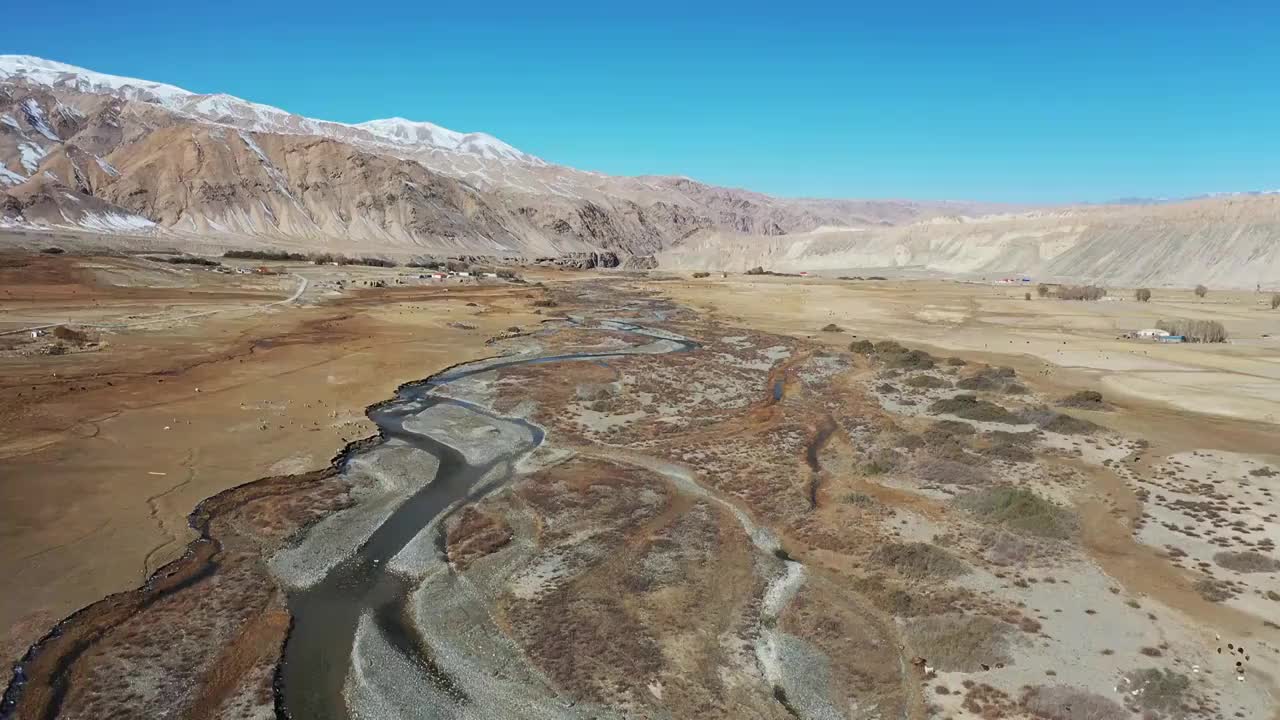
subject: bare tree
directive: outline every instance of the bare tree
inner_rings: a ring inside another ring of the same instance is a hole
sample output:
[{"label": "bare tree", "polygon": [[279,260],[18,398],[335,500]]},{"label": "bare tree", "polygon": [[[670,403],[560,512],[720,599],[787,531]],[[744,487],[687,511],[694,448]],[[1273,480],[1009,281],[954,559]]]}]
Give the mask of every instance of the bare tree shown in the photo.
[{"label": "bare tree", "polygon": [[1197,297],[1203,299],[1207,294],[1208,288],[1201,284],[1196,286],[1194,292]]},{"label": "bare tree", "polygon": [[1136,300],[1142,302],[1148,302],[1151,298],[1152,294],[1150,290],[1146,288],[1143,288],[1136,290],[1135,295]]}]

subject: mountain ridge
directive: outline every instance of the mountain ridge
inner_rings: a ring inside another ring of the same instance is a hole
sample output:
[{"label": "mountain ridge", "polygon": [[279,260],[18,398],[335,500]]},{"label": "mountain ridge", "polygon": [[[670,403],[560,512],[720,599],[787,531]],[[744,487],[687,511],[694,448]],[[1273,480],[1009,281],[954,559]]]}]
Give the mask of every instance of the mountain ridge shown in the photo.
[{"label": "mountain ridge", "polygon": [[[282,244],[319,251],[396,255],[447,253],[536,257],[595,251],[615,252],[627,265],[722,269],[775,264],[780,269],[896,267],[940,274],[1013,272],[1104,281],[1123,278],[1183,281],[1184,272],[1152,254],[1157,246],[1209,264],[1209,275],[1243,286],[1280,278],[1280,216],[1273,195],[1245,193],[1182,201],[1037,207],[979,202],[781,198],[743,189],[714,186],[681,176],[615,176],[558,165],[520,150],[486,133],[462,133],[435,124],[396,117],[351,124],[315,119],[221,93],[199,94],[168,84],[110,75],[30,56],[0,55],[0,227],[149,235],[212,248]],[[1153,275],[1106,266],[1107,247],[1129,262],[1165,268]]]}]

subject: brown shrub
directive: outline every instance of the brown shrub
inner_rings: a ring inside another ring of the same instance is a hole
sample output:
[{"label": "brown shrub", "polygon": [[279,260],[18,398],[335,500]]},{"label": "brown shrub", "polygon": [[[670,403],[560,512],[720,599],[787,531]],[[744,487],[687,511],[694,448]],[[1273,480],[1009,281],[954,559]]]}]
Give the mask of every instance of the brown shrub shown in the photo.
[{"label": "brown shrub", "polygon": [[945,379],[925,374],[918,374],[910,377],[904,381],[904,385],[915,388],[930,389],[944,389],[953,387],[951,382]]},{"label": "brown shrub", "polygon": [[1194,292],[1197,297],[1202,299],[1206,296],[1208,291],[1207,287],[1201,284],[1199,284],[1195,287]]},{"label": "brown shrub", "polygon": [[1135,291],[1135,299],[1140,302],[1146,302],[1150,301],[1152,294],[1150,290],[1146,288],[1141,288]]},{"label": "brown shrub", "polygon": [[849,351],[865,355],[871,355],[875,350],[875,346],[871,341],[863,339],[854,341],[849,345]]},{"label": "brown shrub", "polygon": [[1008,394],[1025,394],[1027,391],[1026,387],[1016,382],[1016,373],[1012,368],[1004,367],[985,367],[958,381],[956,387],[963,390],[1001,392]]},{"label": "brown shrub", "polygon": [[1190,342],[1218,343],[1227,341],[1228,335],[1224,326],[1219,321],[1201,320],[1175,319],[1171,320],[1161,320],[1155,325],[1159,329],[1164,330],[1173,335],[1180,335]]},{"label": "brown shrub", "polygon": [[870,561],[881,566],[892,568],[905,577],[915,580],[944,579],[968,573],[969,569],[964,563],[943,549],[929,543],[917,542],[908,543],[889,543],[879,546],[869,557]]},{"label": "brown shrub", "polygon": [[1107,294],[1105,289],[1101,287],[1092,285],[1086,286],[1064,286],[1058,289],[1058,298],[1066,300],[1091,301],[1099,300]]},{"label": "brown shrub", "polygon": [[1227,551],[1216,553],[1213,557],[1214,562],[1223,568],[1243,573],[1271,573],[1280,571],[1280,561],[1265,554],[1250,550],[1251,551]]},{"label": "brown shrub", "polygon": [[90,341],[88,334],[83,331],[74,329],[68,326],[60,325],[53,329],[52,334],[55,338],[77,345],[82,345]]},{"label": "brown shrub", "polygon": [[822,331],[825,332],[831,332],[836,333],[843,332],[843,329],[839,326],[833,323],[823,326]]},{"label": "brown shrub", "polygon": [[693,278],[698,279],[709,277],[711,273],[703,271],[698,272],[694,272],[692,275]]},{"label": "brown shrub", "polygon": [[973,395],[961,394],[953,397],[936,401],[930,405],[929,411],[934,414],[951,414],[964,419],[979,421],[986,421],[1005,424],[1018,424],[1022,421],[1003,407],[980,399]]},{"label": "brown shrub", "polygon": [[1054,686],[1039,686],[1028,689],[1022,699],[1022,704],[1034,717],[1046,720],[1125,720],[1130,715],[1123,707],[1108,698],[1077,687],[1058,685]]},{"label": "brown shrub", "polygon": [[976,491],[958,498],[956,504],[981,519],[998,524],[1010,530],[1036,536],[1052,538],[1067,538],[1073,534],[1077,525],[1076,517],[1068,510],[1024,488],[1004,485]]},{"label": "brown shrub", "polygon": [[1141,710],[1175,713],[1181,711],[1184,697],[1190,687],[1190,681],[1187,676],[1170,669],[1148,668],[1129,672],[1124,676],[1127,681],[1124,692],[1130,702]]},{"label": "brown shrub", "polygon": [[986,559],[996,565],[1020,567],[1026,565],[1029,560],[1036,555],[1037,547],[1034,540],[1008,531],[1000,528],[984,531],[980,538]]},{"label": "brown shrub", "polygon": [[932,457],[924,457],[911,462],[910,471],[912,476],[923,484],[932,485],[946,484],[963,485],[986,485],[991,483],[991,477],[986,473],[965,463]]},{"label": "brown shrub", "polygon": [[1198,580],[1193,584],[1193,588],[1201,597],[1210,602],[1223,602],[1234,597],[1234,593],[1228,584],[1222,581],[1207,577]]},{"label": "brown shrub", "polygon": [[907,624],[904,633],[905,639],[916,654],[925,658],[928,663],[943,672],[974,672],[1010,661],[1007,651],[1012,626],[989,617],[954,613],[919,618]]},{"label": "brown shrub", "polygon": [[1270,301],[1270,305],[1271,309],[1275,309],[1280,308],[1280,293],[1276,293],[1271,296]]},{"label": "brown shrub", "polygon": [[1089,390],[1081,390],[1064,397],[1057,402],[1057,406],[1074,408],[1096,410],[1104,407],[1104,399],[1100,392]]}]

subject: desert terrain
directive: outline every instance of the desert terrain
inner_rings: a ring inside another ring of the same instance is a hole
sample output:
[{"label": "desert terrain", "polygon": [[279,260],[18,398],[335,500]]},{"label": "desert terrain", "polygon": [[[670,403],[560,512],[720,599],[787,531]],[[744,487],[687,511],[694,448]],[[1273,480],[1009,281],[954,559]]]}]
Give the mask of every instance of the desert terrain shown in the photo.
[{"label": "desert terrain", "polygon": [[[13,588],[0,605],[6,658],[16,663],[0,713],[3,717],[484,718],[1037,718],[1043,720],[1280,717],[1280,524],[1274,495],[1280,487],[1280,312],[1255,292],[1159,290],[1142,304],[1121,288],[1101,302],[1039,297],[1034,287],[933,280],[873,280],[519,269],[520,280],[424,279],[413,269],[222,260],[221,268],[168,264],[141,255],[11,252],[0,258],[0,570]],[[1166,345],[1120,337],[1170,318],[1220,320],[1231,343]]]}]

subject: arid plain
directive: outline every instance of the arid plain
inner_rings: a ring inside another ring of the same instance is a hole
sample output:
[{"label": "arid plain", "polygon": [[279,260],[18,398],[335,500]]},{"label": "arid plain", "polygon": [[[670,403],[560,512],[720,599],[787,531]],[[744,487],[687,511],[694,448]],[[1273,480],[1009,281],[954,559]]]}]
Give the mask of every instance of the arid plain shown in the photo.
[{"label": "arid plain", "polygon": [[[0,404],[0,573],[14,589],[0,600],[5,659],[20,661],[4,710],[19,717],[271,717],[312,706],[290,683],[290,647],[342,602],[321,577],[394,582],[395,603],[352,609],[349,630],[306,641],[335,652],[334,717],[901,717],[1090,719],[1280,717],[1279,530],[1274,494],[1280,481],[1280,316],[1259,293],[1161,290],[1146,304],[1115,288],[1112,301],[1077,302],[1037,296],[1034,287],[952,282],[520,270],[525,282],[423,281],[415,270],[268,263],[273,274],[226,274],[129,256],[101,257],[12,252],[0,266]],[[459,467],[475,470],[474,488],[396,543],[387,537],[403,509]],[[1230,344],[1164,345],[1119,337],[1167,318],[1218,319],[1232,333]],[[437,381],[420,397],[396,389],[433,375]],[[448,452],[420,456],[419,438]]]}]

